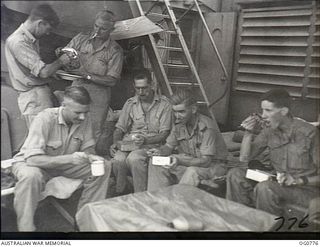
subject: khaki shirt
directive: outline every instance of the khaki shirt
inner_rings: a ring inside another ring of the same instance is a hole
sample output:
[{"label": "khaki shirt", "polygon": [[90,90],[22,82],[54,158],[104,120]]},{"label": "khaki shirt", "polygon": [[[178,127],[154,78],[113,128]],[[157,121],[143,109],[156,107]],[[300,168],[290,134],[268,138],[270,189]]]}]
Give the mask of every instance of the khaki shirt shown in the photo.
[{"label": "khaki shirt", "polygon": [[281,132],[278,129],[274,130],[270,128],[263,129],[252,144],[251,159],[253,159],[266,148],[269,148],[271,165],[279,172],[285,172],[290,174],[295,177],[313,175],[319,172],[319,134],[316,128],[310,124],[300,119],[295,119],[294,117],[290,135],[286,136]]},{"label": "khaki shirt", "polygon": [[120,45],[113,40],[109,39],[100,47],[98,49],[94,50],[92,43],[91,34],[80,33],[71,40],[67,46],[75,49],[79,52],[80,68],[76,70],[83,72],[84,73],[90,73],[102,76],[111,76],[119,80],[121,74],[123,61],[123,51]]},{"label": "khaki shirt", "polygon": [[125,133],[139,132],[148,136],[152,136],[164,131],[168,131],[171,129],[172,121],[172,107],[168,100],[165,96],[160,96],[155,93],[154,100],[145,114],[142,108],[141,103],[137,96],[135,96],[127,100],[120,114],[116,127],[120,129]]},{"label": "khaki shirt", "polygon": [[78,151],[83,151],[95,145],[92,130],[91,121],[89,115],[82,123],[71,126],[70,130],[63,117],[62,112],[62,107],[57,108],[50,108],[43,111],[36,116],[30,127],[28,136],[23,145],[20,152],[14,157],[17,161],[25,160],[31,156],[40,155],[59,156],[57,155],[71,154]]},{"label": "khaki shirt", "polygon": [[39,41],[22,25],[13,33],[9,36],[5,43],[5,57],[7,62],[9,73],[10,79],[12,83],[13,88],[21,92],[29,91],[31,89],[35,86],[43,85],[48,83],[48,79],[38,78],[39,74],[42,68],[44,68],[45,64],[40,58],[39,45]]},{"label": "khaki shirt", "polygon": [[196,122],[194,127],[190,135],[185,124],[178,124],[174,126],[171,132],[166,141],[166,143],[170,146],[178,149],[178,153],[184,153],[191,156],[198,158],[204,156],[213,156],[217,159],[226,159],[228,153],[226,145],[222,136],[216,124],[213,123],[213,120],[208,117],[198,113],[196,117]]}]

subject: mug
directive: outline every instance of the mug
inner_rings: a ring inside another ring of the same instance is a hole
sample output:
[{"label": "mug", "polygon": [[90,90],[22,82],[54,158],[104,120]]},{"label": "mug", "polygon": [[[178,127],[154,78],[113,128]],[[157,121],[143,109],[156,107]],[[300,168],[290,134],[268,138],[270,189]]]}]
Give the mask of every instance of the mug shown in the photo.
[{"label": "mug", "polygon": [[91,164],[91,172],[93,176],[100,176],[104,175],[105,171],[104,165],[104,161],[93,161]]}]

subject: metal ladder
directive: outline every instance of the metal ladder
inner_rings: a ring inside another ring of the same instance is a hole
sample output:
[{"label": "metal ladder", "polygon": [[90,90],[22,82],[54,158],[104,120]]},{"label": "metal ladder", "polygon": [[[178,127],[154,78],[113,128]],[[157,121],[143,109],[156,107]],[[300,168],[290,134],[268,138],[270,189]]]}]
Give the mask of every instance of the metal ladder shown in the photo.
[{"label": "metal ladder", "polygon": [[[199,106],[206,106],[204,111],[208,111],[214,120],[215,118],[211,107],[215,102],[209,102],[207,95],[211,92],[206,92],[195,65],[179,25],[178,24],[185,15],[194,7],[195,7],[201,18],[211,42],[211,43],[218,58],[224,73],[224,80],[228,75],[225,67],[203,16],[199,4],[197,0],[193,0],[193,2],[185,12],[177,19],[169,0],[156,0],[149,9],[150,10],[144,11],[139,0],[135,0],[140,16],[158,16],[168,21],[173,29],[169,30],[164,30],[166,34],[170,37],[175,34],[178,39],[180,47],[166,46],[158,46],[153,35],[149,33],[148,38],[149,42],[146,48],[151,63],[157,77],[164,85],[160,85],[162,92],[167,95],[171,95],[173,91],[172,88],[179,87],[195,89],[195,93],[200,89],[200,94],[198,95],[197,102]],[[171,70],[187,70],[191,71],[192,79],[188,78],[185,80],[173,79],[168,76],[168,71]],[[170,55],[171,51],[178,52],[182,52],[184,55],[186,63],[169,63]],[[162,49],[167,50],[167,62],[163,62],[158,52]],[[164,6],[162,13],[157,13],[151,12],[156,5],[160,6]]]},{"label": "metal ladder", "polygon": [[[203,105],[210,105],[207,97],[202,83],[184,38],[181,30],[178,24],[177,25],[178,21],[169,0],[159,1],[155,1],[149,10],[145,12],[141,5],[140,0],[135,0],[141,16],[142,15],[148,16],[149,15],[158,16],[168,20],[173,28],[173,30],[165,30],[166,34],[170,35],[176,35],[179,41],[180,47],[164,46],[158,46],[154,38],[150,33],[148,36],[155,59],[156,57],[156,62],[159,68],[158,69],[162,74],[163,80],[167,88],[165,91],[171,95],[173,91],[172,88],[175,87],[185,87],[190,88],[199,87],[201,91],[203,98],[198,100],[198,104]],[[163,49],[167,50],[168,55],[172,51],[179,52],[183,52],[185,59],[186,63],[168,63],[170,62],[163,63],[159,54],[159,49]],[[179,69],[190,70],[193,76],[193,80],[191,82],[190,77],[188,82],[184,81],[173,81],[169,79],[167,73],[168,69]],[[159,4],[162,3],[165,9],[166,14],[153,13],[151,11],[155,5]]]}]

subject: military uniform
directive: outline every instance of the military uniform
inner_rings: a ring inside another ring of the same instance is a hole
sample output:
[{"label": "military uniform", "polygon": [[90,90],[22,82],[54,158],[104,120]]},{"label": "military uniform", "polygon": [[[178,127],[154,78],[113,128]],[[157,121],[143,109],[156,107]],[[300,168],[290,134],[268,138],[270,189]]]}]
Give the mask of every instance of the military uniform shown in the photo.
[{"label": "military uniform", "polygon": [[[116,79],[120,79],[123,61],[123,50],[115,41],[108,39],[102,46],[95,50],[92,44],[92,35],[90,34],[80,33],[72,39],[67,46],[75,49],[79,52],[80,68],[73,71],[83,74],[92,74],[102,76],[110,76]],[[105,86],[91,82],[85,79],[75,79],[72,85],[77,86],[82,86],[87,89],[92,100],[90,107],[90,111],[95,138],[98,138],[101,133],[101,129],[107,116],[109,106],[111,97],[111,89],[109,86]]]},{"label": "military uniform", "polygon": [[[259,154],[267,147],[270,151],[270,161],[275,170],[280,173],[287,173],[296,178],[304,176],[314,176],[319,174],[319,136],[316,128],[303,120],[294,118],[292,124],[291,132],[288,136],[284,135],[279,129],[274,130],[270,128],[263,129],[261,133],[256,138],[252,144],[251,149],[250,160],[254,159]],[[245,179],[246,169],[242,168],[234,168],[228,172],[227,181],[227,199],[242,203],[281,216],[283,207],[282,202],[287,202],[299,204],[306,207],[311,198],[319,195],[319,187],[306,185],[285,187],[280,185],[277,181],[266,181],[258,183]]]},{"label": "military uniform", "polygon": [[84,188],[78,206],[79,210],[84,204],[92,201],[105,199],[108,186],[108,181],[111,171],[111,165],[106,168],[105,176],[95,177],[91,177],[91,169],[89,165],[65,165],[58,168],[43,168],[27,165],[26,160],[31,157],[37,155],[45,155],[56,156],[70,154],[77,152],[81,152],[93,147],[95,143],[92,132],[92,127],[90,118],[86,118],[82,123],[73,125],[69,128],[64,119],[62,113],[62,107],[47,109],[38,114],[31,125],[28,136],[19,153],[14,157],[15,161],[12,169],[13,173],[18,180],[15,187],[14,198],[14,206],[17,216],[18,227],[20,231],[30,231],[34,230],[33,217],[39,201],[40,201],[40,193],[44,190],[46,182],[51,178],[57,176],[63,176],[71,178],[79,178],[84,180]]},{"label": "military uniform", "polygon": [[[196,117],[196,123],[190,135],[185,124],[178,124],[174,126],[166,141],[169,146],[177,149],[178,153],[182,153],[197,158],[204,156],[211,156],[217,159],[226,159],[227,155],[227,149],[225,143],[216,123],[208,117],[198,113]],[[178,182],[197,186],[199,178],[204,179],[208,179],[216,175],[220,176],[225,174],[226,170],[223,164],[212,162],[210,167],[206,168],[196,167],[188,167],[181,165],[177,165],[176,167],[168,169],[161,167],[150,165],[149,169],[148,190],[154,190],[158,188],[168,186]]]},{"label": "military uniform", "polygon": [[[155,94],[154,99],[148,110],[145,113],[142,108],[141,103],[137,95],[127,100],[122,110],[118,121],[116,127],[125,133],[123,140],[131,139],[130,135],[133,133],[139,133],[148,136],[153,136],[164,131],[168,131],[171,129],[172,121],[172,108],[170,103],[166,97]],[[126,177],[129,170],[132,173],[134,190],[136,192],[145,191],[147,186],[147,178],[148,158],[146,152],[147,148],[158,147],[161,143],[157,144],[143,145],[140,149],[129,152],[116,151],[113,168],[117,178],[117,192],[121,194],[124,190],[126,185]]]},{"label": "military uniform", "polygon": [[13,87],[18,93],[18,105],[21,113],[25,118],[28,128],[35,116],[44,109],[49,108],[53,106],[52,99],[51,100],[52,94],[48,85],[49,79],[44,79],[39,77],[40,70],[45,67],[45,63],[40,58],[39,42],[25,27],[22,23],[21,26],[7,38],[5,45],[5,54],[10,78]]}]

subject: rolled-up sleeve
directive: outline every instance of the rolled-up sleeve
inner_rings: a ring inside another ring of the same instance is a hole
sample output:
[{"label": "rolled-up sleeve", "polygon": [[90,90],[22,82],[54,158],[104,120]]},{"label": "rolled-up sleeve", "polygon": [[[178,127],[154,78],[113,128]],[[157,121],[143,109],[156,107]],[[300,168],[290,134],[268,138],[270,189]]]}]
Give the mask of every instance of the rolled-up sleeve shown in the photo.
[{"label": "rolled-up sleeve", "polygon": [[26,140],[24,144],[21,149],[21,150],[24,154],[24,158],[26,159],[32,156],[46,154],[46,146],[49,135],[49,125],[50,121],[46,114],[44,113],[40,113],[33,121],[30,127],[28,135]]},{"label": "rolled-up sleeve", "polygon": [[125,133],[129,132],[128,131],[129,126],[131,126],[132,122],[131,118],[130,117],[130,112],[132,108],[132,102],[127,101],[123,107],[123,109],[122,109],[117,123],[115,127],[120,129],[121,130]]},{"label": "rolled-up sleeve", "polygon": [[96,144],[93,134],[91,118],[89,116],[86,122],[86,125],[83,132],[83,141],[81,147],[80,146],[80,151],[83,151],[87,149],[88,148],[95,146],[95,142]]},{"label": "rolled-up sleeve", "polygon": [[172,125],[172,117],[173,119],[172,112],[172,108],[171,104],[167,103],[165,104],[164,105],[162,115],[161,114],[160,121],[159,132],[167,131],[171,129]]},{"label": "rolled-up sleeve", "polygon": [[216,155],[216,150],[215,146],[216,138],[214,130],[210,128],[206,128],[203,133],[203,138],[200,147],[200,151],[201,155],[207,156],[211,156]]},{"label": "rolled-up sleeve", "polygon": [[115,77],[113,78],[119,79],[121,75],[123,62],[123,52],[121,48],[118,48],[113,54],[111,58],[108,62],[108,68],[107,75],[110,76]]},{"label": "rolled-up sleeve", "polygon": [[82,36],[81,34],[77,34],[66,46],[67,47],[72,48],[78,51],[80,50],[81,43],[80,42]]},{"label": "rolled-up sleeve", "polygon": [[20,63],[27,68],[30,69],[31,74],[37,77],[38,77],[41,70],[45,67],[45,63],[41,60],[40,56],[36,50],[28,44],[24,42],[21,41],[16,43],[11,47],[10,48],[11,52],[13,53],[15,57],[19,62]]}]

